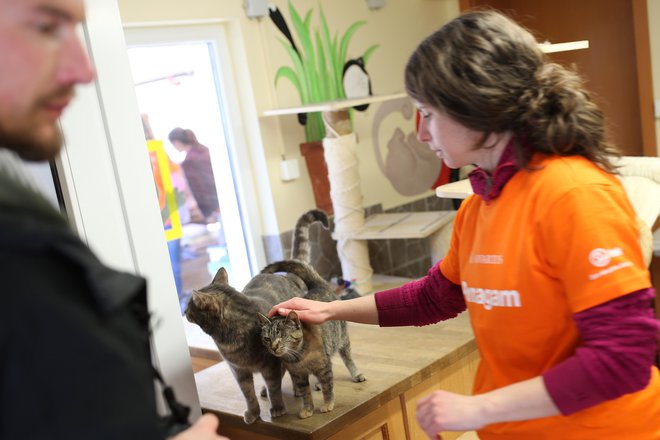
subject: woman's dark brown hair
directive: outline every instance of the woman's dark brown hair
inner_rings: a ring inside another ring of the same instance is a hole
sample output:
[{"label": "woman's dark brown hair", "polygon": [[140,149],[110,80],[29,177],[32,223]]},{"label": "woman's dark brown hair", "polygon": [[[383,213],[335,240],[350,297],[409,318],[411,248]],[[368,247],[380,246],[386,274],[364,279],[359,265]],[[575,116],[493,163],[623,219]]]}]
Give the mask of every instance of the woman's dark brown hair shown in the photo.
[{"label": "woman's dark brown hair", "polygon": [[[526,166],[533,151],[562,155],[582,155],[611,173],[614,169],[610,159],[619,153],[606,139],[603,114],[584,88],[582,79],[575,73],[548,61],[532,34],[509,18],[493,10],[468,12],[449,22],[422,42],[408,60],[405,71],[406,90],[413,99],[443,111],[468,128],[484,133],[484,140],[492,133],[511,131],[516,134],[518,154],[522,166]],[[532,148],[523,148],[522,142]]]},{"label": "woman's dark brown hair", "polygon": [[195,147],[199,145],[199,143],[193,131],[189,129],[185,129],[178,127],[176,127],[169,133],[168,138],[170,142],[177,141],[190,146]]}]

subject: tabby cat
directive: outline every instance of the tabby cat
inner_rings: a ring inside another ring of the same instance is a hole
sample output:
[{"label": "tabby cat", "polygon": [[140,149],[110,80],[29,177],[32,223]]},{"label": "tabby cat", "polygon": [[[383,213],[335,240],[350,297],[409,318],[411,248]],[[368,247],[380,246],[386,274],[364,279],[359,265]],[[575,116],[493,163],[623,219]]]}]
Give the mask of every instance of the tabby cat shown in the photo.
[{"label": "tabby cat", "polygon": [[[352,358],[349,338],[345,321],[329,321],[319,325],[302,324],[296,313],[292,310],[287,317],[276,316],[269,318],[262,314],[258,314],[262,324],[261,334],[262,342],[273,355],[281,358],[292,379],[296,395],[302,397],[302,408],[299,413],[300,418],[308,418],[315,412],[309,384],[309,375],[313,374],[320,381],[324,402],[320,409],[321,412],[329,412],[334,408],[333,375],[331,358],[338,351],[354,382],[361,382],[367,380],[358,370]],[[308,264],[295,260],[285,260],[270,265],[263,269],[262,273],[288,272],[286,274],[295,274],[303,280],[309,290],[305,298],[328,302],[337,299],[334,289]]]},{"label": "tabby cat", "polygon": [[320,223],[323,228],[327,230],[329,227],[328,217],[324,211],[316,209],[312,209],[303,214],[296,222],[293,234],[292,245],[292,253],[291,258],[310,264],[311,248],[311,243],[309,237],[309,227],[316,222]]},{"label": "tabby cat", "polygon": [[[267,313],[273,305],[295,296],[302,296],[308,291],[302,280],[295,275],[257,274],[240,293],[228,284],[227,273],[224,268],[220,268],[209,285],[194,291],[185,311],[186,318],[191,322],[198,324],[204,332],[211,336],[216,344],[222,357],[228,364],[246,400],[247,408],[244,414],[244,421],[249,424],[254,422],[260,415],[260,408],[254,389],[253,373],[257,372],[261,373],[265,381],[271,406],[270,413],[273,419],[286,413],[281,390],[281,381],[284,371],[281,360],[265,350],[261,342],[260,325],[254,314],[259,312]],[[297,222],[294,234],[292,253],[294,257],[308,261],[310,249],[308,227],[315,222],[320,222],[327,228],[327,216],[322,211],[312,210],[303,214]]]}]

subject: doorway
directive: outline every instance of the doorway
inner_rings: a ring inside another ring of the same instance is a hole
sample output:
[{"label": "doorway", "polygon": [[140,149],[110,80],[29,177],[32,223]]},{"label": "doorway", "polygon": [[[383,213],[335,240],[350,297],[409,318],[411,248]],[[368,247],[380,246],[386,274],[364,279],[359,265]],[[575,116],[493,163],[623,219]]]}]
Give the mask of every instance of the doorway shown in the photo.
[{"label": "doorway", "polygon": [[[164,227],[182,313],[192,290],[207,285],[221,266],[229,273],[230,284],[241,290],[251,276],[250,250],[243,225],[245,208],[241,204],[238,192],[232,144],[233,138],[228,120],[231,113],[227,108],[224,93],[229,87],[218,66],[218,45],[223,42],[206,38],[181,38],[174,28],[165,34],[148,29],[140,31],[133,30],[127,31],[128,53],[141,117],[154,172],[154,181],[158,190]],[[193,156],[190,151],[178,151],[168,137],[177,127],[193,134],[210,165],[210,180],[203,184],[199,182],[203,173],[198,166],[189,166]],[[215,209],[202,202],[210,198],[217,200]]]}]

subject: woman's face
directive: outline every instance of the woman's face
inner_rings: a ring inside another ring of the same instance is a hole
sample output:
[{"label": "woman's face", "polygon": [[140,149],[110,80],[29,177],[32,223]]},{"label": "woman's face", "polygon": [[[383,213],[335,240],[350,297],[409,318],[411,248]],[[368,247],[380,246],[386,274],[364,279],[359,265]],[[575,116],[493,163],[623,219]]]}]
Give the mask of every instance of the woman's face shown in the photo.
[{"label": "woman's face", "polygon": [[445,112],[426,104],[418,103],[417,106],[420,112],[420,122],[417,135],[419,141],[428,144],[430,149],[451,168],[459,168],[466,165],[475,164],[481,165],[480,160],[484,149],[474,149],[482,138],[483,133],[467,128],[452,118]]},{"label": "woman's face", "polygon": [[483,146],[477,147],[483,139],[483,132],[470,129],[455,120],[445,112],[426,104],[416,103],[420,113],[420,122],[417,135],[419,141],[428,144],[430,149],[450,168],[459,168],[467,165],[474,164],[489,172],[495,169],[504,150],[512,137],[512,132],[493,133],[483,142]]}]

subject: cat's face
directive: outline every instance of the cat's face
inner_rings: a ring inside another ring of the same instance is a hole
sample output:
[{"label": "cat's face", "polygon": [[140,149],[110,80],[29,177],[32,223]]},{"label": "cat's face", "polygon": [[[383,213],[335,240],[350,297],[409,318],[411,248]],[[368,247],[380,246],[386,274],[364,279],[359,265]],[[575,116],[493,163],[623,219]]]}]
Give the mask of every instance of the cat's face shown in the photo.
[{"label": "cat's face", "polygon": [[303,331],[301,322],[295,312],[290,312],[287,317],[276,316],[271,319],[262,314],[258,314],[261,325],[261,338],[262,342],[269,352],[275,356],[289,362],[295,362],[300,360],[302,356],[303,338]]}]

